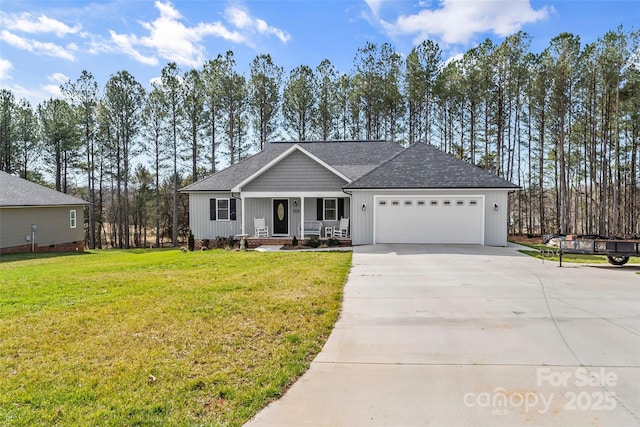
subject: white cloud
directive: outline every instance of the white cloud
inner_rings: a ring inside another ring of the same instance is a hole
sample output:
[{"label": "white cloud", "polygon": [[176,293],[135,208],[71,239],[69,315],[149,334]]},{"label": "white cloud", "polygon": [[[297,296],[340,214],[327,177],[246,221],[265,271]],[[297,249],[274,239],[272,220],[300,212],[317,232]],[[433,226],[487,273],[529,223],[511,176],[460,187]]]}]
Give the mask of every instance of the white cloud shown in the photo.
[{"label": "white cloud", "polygon": [[0,80],[10,79],[10,71],[13,67],[13,64],[9,61],[5,59],[0,58]]},{"label": "white cloud", "polygon": [[395,23],[379,20],[383,27],[389,34],[414,34],[417,40],[436,38],[447,44],[466,44],[479,34],[492,32],[499,36],[507,36],[520,30],[524,24],[532,23],[546,18],[552,10],[546,7],[536,10],[532,8],[529,0],[485,0],[481,1],[459,0],[443,0],[438,9],[424,9],[413,15],[403,15],[398,17]]},{"label": "white cloud", "polygon": [[236,7],[230,7],[225,10],[225,14],[228,21],[233,25],[239,28],[245,28],[250,26],[252,21],[248,13],[244,10],[240,8]]},{"label": "white cloud", "polygon": [[236,7],[229,7],[225,12],[225,17],[236,30],[231,29],[219,21],[198,24],[194,26],[186,26],[183,22],[183,17],[170,1],[164,2],[157,0],[154,5],[159,12],[159,17],[151,22],[139,21],[140,25],[148,31],[148,35],[140,36],[133,34],[120,34],[110,31],[113,48],[108,48],[102,43],[95,43],[91,46],[93,51],[120,50],[140,62],[151,65],[155,65],[159,62],[158,57],[184,65],[193,67],[201,65],[204,61],[206,54],[203,39],[210,36],[220,38],[238,44],[252,45],[249,35],[255,33],[276,37],[284,43],[290,39],[289,34],[282,30],[268,25],[264,20],[253,17],[243,9]]},{"label": "white cloud", "polygon": [[70,27],[62,22],[43,15],[36,17],[28,13],[19,14],[21,15],[0,13],[0,21],[6,29],[21,32],[34,34],[39,33],[53,33],[59,37],[63,37],[68,34],[75,34],[81,30],[81,26]]},{"label": "white cloud", "polygon": [[464,58],[464,54],[462,53],[456,53],[451,55],[443,62],[443,66],[445,66],[449,64],[450,63],[460,61]]},{"label": "white cloud", "polygon": [[[204,60],[205,54],[204,46],[199,42],[206,36],[213,35],[234,42],[242,42],[243,38],[240,34],[227,29],[220,22],[206,23],[201,23],[193,27],[187,27],[181,22],[182,16],[176,8],[169,2],[164,3],[158,0],[155,5],[161,15],[153,22],[139,22],[150,34],[139,37],[133,34],[118,34],[113,31],[110,32],[112,40],[121,51],[131,56],[138,61],[150,65],[155,65],[159,62],[156,55],[181,65],[194,66],[201,65]],[[149,53],[143,54],[140,50],[146,48]]]},{"label": "white cloud", "polygon": [[43,89],[46,94],[53,98],[63,98],[63,95],[60,88],[60,85],[50,84],[51,85],[46,85],[42,86]]},{"label": "white cloud", "polygon": [[51,96],[40,90],[27,89],[23,86],[17,84],[9,85],[4,84],[0,87],[10,90],[14,95],[16,99],[27,99],[32,105],[36,105],[41,102],[49,98]]},{"label": "white cloud", "polygon": [[74,55],[69,51],[63,47],[51,42],[41,42],[36,40],[23,38],[6,30],[0,31],[0,40],[1,40],[19,49],[25,50],[39,55],[43,55],[65,59],[72,61],[75,59]]},{"label": "white cloud", "polygon": [[63,94],[61,93],[59,85],[50,84],[27,88],[18,84],[7,85],[3,83],[0,87],[11,91],[14,95],[16,100],[25,99],[34,107],[52,98],[63,98]]},{"label": "white cloud", "polygon": [[385,0],[365,0],[372,13],[376,16],[378,16],[382,5],[384,1]]},{"label": "white cloud", "polygon": [[42,85],[40,90],[36,91],[28,91],[18,86],[17,89],[17,93],[24,92],[26,98],[33,102],[41,102],[50,98],[64,98],[60,88],[61,85],[69,81],[69,77],[62,73],[56,72],[47,76],[47,80],[52,83]]},{"label": "white cloud", "polygon": [[118,50],[132,57],[139,62],[149,65],[158,65],[158,59],[152,56],[146,56],[137,51],[133,46],[133,44],[137,43],[137,37],[134,35],[130,35],[118,34],[113,31],[110,31],[111,38],[117,49],[114,49],[110,46],[102,44],[100,45],[96,45],[96,49],[104,52]]},{"label": "white cloud", "polygon": [[282,43],[286,43],[292,38],[286,31],[270,26],[263,19],[252,17],[247,10],[240,7],[235,6],[233,7],[228,7],[225,11],[225,16],[230,23],[236,27],[243,30],[248,30],[252,32],[256,32],[262,35],[272,35],[278,38]]},{"label": "white cloud", "polygon": [[61,84],[65,83],[69,81],[69,77],[68,77],[62,73],[54,73],[48,76],[48,80],[55,83]]}]

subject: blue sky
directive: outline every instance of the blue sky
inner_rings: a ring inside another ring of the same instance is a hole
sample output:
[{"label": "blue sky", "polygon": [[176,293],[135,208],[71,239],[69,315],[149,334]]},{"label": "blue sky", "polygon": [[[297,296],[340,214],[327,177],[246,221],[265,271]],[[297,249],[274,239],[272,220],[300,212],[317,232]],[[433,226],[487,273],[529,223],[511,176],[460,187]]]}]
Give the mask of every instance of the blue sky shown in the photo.
[{"label": "blue sky", "polygon": [[247,73],[249,62],[258,54],[270,53],[276,64],[284,67],[286,73],[301,63],[315,68],[326,57],[342,72],[350,72],[356,51],[368,41],[380,44],[388,41],[403,55],[422,40],[429,38],[439,43],[447,58],[464,52],[488,37],[499,43],[506,36],[522,30],[532,35],[532,50],[538,52],[545,48],[551,39],[562,32],[569,32],[580,36],[583,43],[590,43],[622,24],[626,30],[638,29],[640,21],[640,0],[564,0],[554,1],[498,0],[237,0],[117,0],[95,1],[71,0],[3,0],[0,4],[0,87],[12,90],[17,98],[26,98],[34,104],[59,95],[59,85],[70,79],[75,80],[84,69],[93,73],[100,86],[104,86],[110,75],[120,70],[129,70],[146,88],[168,62],[175,61],[182,70],[201,66],[203,62],[229,50],[234,51],[239,71]]}]

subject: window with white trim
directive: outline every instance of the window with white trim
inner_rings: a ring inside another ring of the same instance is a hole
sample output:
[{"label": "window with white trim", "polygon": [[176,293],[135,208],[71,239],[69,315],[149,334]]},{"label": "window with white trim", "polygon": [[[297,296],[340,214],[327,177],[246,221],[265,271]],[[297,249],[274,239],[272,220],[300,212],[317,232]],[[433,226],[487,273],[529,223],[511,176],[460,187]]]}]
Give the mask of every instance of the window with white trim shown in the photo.
[{"label": "window with white trim", "polygon": [[337,216],[337,212],[338,208],[337,203],[337,199],[333,198],[327,198],[323,200],[324,202],[324,210],[323,208],[324,216],[324,220],[330,221],[334,221],[338,219]]},{"label": "window with white trim", "polygon": [[77,213],[75,209],[69,211],[70,215],[70,228],[74,229],[75,228],[77,227]]},{"label": "window with white trim", "polygon": [[229,220],[230,218],[229,211],[230,213],[230,206],[229,199],[217,199],[217,207],[216,211],[217,215],[217,220]]}]

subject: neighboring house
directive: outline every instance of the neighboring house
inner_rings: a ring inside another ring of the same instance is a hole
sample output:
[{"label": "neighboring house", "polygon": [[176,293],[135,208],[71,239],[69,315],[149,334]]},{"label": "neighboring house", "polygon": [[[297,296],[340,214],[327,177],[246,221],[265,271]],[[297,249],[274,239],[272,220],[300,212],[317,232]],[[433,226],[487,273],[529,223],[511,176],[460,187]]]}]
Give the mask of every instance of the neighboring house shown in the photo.
[{"label": "neighboring house", "polygon": [[9,174],[4,172],[0,172],[0,253],[27,252],[35,251],[39,252],[56,251],[84,251],[84,209],[89,203],[81,199],[56,191]]},{"label": "neighboring house", "polygon": [[336,227],[342,217],[349,218],[350,238],[354,245],[382,243],[451,243],[505,246],[507,242],[508,193],[517,189],[515,185],[486,171],[450,156],[427,144],[418,144],[405,148],[389,141],[270,143],[259,153],[182,189],[189,197],[190,227],[197,241],[246,233],[251,237],[254,233],[254,218],[264,218],[271,237],[305,239],[303,221],[321,221],[323,228]]}]

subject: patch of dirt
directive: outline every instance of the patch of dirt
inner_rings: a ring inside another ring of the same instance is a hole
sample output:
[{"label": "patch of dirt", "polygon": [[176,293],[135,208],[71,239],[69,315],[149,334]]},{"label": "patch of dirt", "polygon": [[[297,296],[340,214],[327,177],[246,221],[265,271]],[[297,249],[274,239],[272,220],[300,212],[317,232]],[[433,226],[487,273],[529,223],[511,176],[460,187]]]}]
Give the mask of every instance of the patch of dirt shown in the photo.
[{"label": "patch of dirt", "polygon": [[540,236],[530,236],[530,237],[526,235],[509,235],[507,240],[520,244],[529,244],[538,245],[542,244],[542,237]]}]

